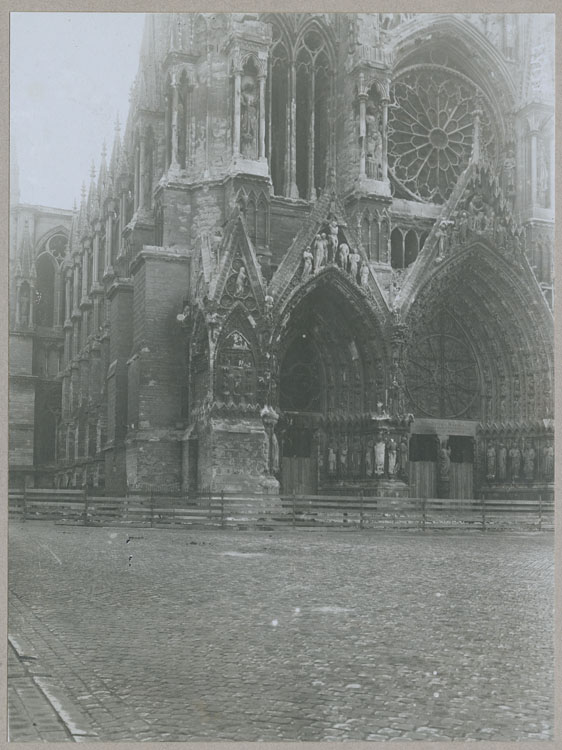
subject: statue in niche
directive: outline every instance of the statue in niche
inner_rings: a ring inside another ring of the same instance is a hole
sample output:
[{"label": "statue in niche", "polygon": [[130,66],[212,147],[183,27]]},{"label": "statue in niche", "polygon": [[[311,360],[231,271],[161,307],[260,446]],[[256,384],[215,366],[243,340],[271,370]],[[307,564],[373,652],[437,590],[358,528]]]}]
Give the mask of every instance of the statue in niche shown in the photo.
[{"label": "statue in niche", "polygon": [[328,474],[332,476],[336,474],[337,468],[337,457],[334,449],[331,445],[328,450],[328,458],[327,462],[328,466]]},{"label": "statue in niche", "polygon": [[498,480],[504,482],[507,478],[507,449],[504,443],[500,442],[498,446],[497,455],[497,476]]},{"label": "statue in niche", "polygon": [[486,477],[489,481],[495,479],[496,475],[496,450],[494,444],[490,442],[487,449],[486,460],[486,464],[487,468]]},{"label": "statue in niche", "polygon": [[353,279],[357,281],[358,269],[361,257],[355,248],[349,255],[349,272]]},{"label": "statue in niche", "polygon": [[365,472],[367,477],[371,478],[373,475],[373,445],[372,440],[368,440],[366,445],[365,452]]},{"label": "statue in niche", "polygon": [[523,472],[525,480],[532,481],[534,477],[534,473],[535,461],[536,454],[531,442],[527,441],[524,446],[522,454],[523,462]]},{"label": "statue in niche", "polygon": [[383,180],[382,167],[382,150],[383,142],[380,123],[380,114],[374,105],[370,104],[367,108],[365,119],[366,129],[366,146],[365,151],[366,157],[367,177],[371,179]]},{"label": "statue in niche", "polygon": [[545,150],[544,142],[539,140],[537,167],[537,187],[539,204],[545,208],[547,205],[547,201],[549,182],[549,173]]},{"label": "statue in niche", "polygon": [[339,227],[334,217],[329,221],[328,230],[328,263],[331,263],[335,262],[338,244]]},{"label": "statue in niche", "polygon": [[554,449],[552,443],[549,442],[543,449],[543,471],[544,479],[548,481],[552,481],[554,477]]},{"label": "statue in niche", "polygon": [[439,479],[443,481],[448,481],[450,472],[450,467],[451,461],[450,457],[451,451],[450,447],[445,443],[441,443],[438,452],[438,465]]},{"label": "statue in niche", "polygon": [[504,218],[498,218],[495,228],[494,237],[496,243],[498,247],[503,248],[505,247],[507,230]]},{"label": "statue in niche", "polygon": [[236,278],[235,287],[235,294],[237,297],[241,297],[244,295],[247,278],[247,274],[245,266],[241,265]]},{"label": "statue in niche", "polygon": [[360,270],[360,285],[363,287],[368,287],[369,283],[369,268],[367,262],[362,262]]},{"label": "statue in niche", "polygon": [[510,193],[515,190],[515,178],[516,162],[514,152],[512,148],[510,148],[504,161],[504,172],[505,184],[507,192]]},{"label": "statue in niche", "polygon": [[518,481],[520,476],[521,452],[515,440],[513,443],[510,443],[509,453],[510,469],[510,478],[512,482]]},{"label": "statue in niche", "polygon": [[271,452],[271,474],[276,474],[280,471],[279,450],[279,442],[274,430],[272,430],[271,435],[271,444],[270,448]]},{"label": "statue in niche", "polygon": [[242,80],[242,84],[240,100],[241,120],[241,151],[243,156],[254,159],[257,158],[258,115],[258,105],[257,82],[254,76],[245,75]]},{"label": "statue in niche", "polygon": [[397,449],[397,445],[395,440],[391,437],[387,440],[386,448],[387,452],[388,468],[388,474],[390,478],[394,477],[396,470]]},{"label": "statue in niche", "polygon": [[339,454],[340,474],[342,476],[346,476],[348,468],[348,448],[346,439],[344,438],[340,448]]},{"label": "statue in niche", "polygon": [[349,247],[346,243],[342,243],[339,247],[338,256],[337,258],[339,267],[346,272],[348,265],[349,252]]},{"label": "statue in niche", "polygon": [[317,273],[322,266],[325,262],[326,256],[326,247],[327,243],[326,236],[323,232],[322,234],[317,234],[314,241],[313,251],[314,261],[314,273]]},{"label": "statue in niche", "polygon": [[378,478],[384,476],[385,466],[386,443],[383,438],[382,433],[378,432],[376,438],[374,449],[375,457],[375,474]]},{"label": "statue in niche", "polygon": [[437,242],[438,252],[437,259],[442,259],[445,255],[448,249],[448,244],[447,221],[441,221],[438,227],[437,234]]},{"label": "statue in niche", "polygon": [[265,312],[267,316],[271,315],[274,303],[274,300],[272,296],[268,294],[266,294],[264,299],[265,307]]},{"label": "statue in niche", "polygon": [[458,220],[458,235],[459,241],[462,245],[466,244],[468,232],[468,224],[469,226],[468,213],[464,210],[462,210]]},{"label": "statue in niche", "polygon": [[304,251],[303,254],[304,265],[303,266],[302,278],[305,279],[309,277],[312,273],[314,257],[308,246]]},{"label": "statue in niche", "polygon": [[409,455],[408,440],[406,436],[402,436],[400,443],[398,447],[399,463],[399,475],[403,478],[407,478],[408,474],[408,467]]}]

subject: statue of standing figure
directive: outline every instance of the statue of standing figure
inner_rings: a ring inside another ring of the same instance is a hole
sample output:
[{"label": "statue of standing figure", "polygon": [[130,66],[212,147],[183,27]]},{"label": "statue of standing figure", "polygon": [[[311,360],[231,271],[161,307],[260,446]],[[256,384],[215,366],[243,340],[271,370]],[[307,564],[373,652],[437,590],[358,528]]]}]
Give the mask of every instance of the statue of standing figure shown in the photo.
[{"label": "statue of standing figure", "polygon": [[353,279],[357,280],[358,271],[358,267],[361,259],[361,257],[355,248],[349,255],[349,272]]},{"label": "statue of standing figure", "polygon": [[311,275],[313,267],[314,256],[311,252],[308,246],[303,253],[304,264],[303,268],[302,279],[307,278]]},{"label": "statue of standing figure", "polygon": [[334,448],[330,446],[328,449],[328,474],[332,476],[336,474],[337,468],[337,457]]},{"label": "statue of standing figure", "polygon": [[385,461],[386,445],[382,435],[382,433],[378,432],[374,448],[375,450],[375,476],[380,477],[384,475],[385,467]]},{"label": "statue of standing figure", "polygon": [[346,476],[348,468],[348,448],[347,443],[345,439],[341,446],[339,454],[340,476]]},{"label": "statue of standing figure", "polygon": [[329,223],[328,251],[328,263],[332,263],[335,262],[338,245],[338,240],[339,228],[336,221],[333,217]]},{"label": "statue of standing figure", "polygon": [[382,135],[380,129],[379,114],[373,105],[368,107],[365,119],[366,129],[366,146],[365,151],[367,162],[367,177],[378,180],[383,179],[382,168],[382,156],[383,144]]},{"label": "statue of standing figure", "polygon": [[522,456],[523,458],[523,471],[524,477],[526,481],[532,481],[534,477],[535,459],[536,454],[534,448],[530,442],[526,442],[524,447]]},{"label": "statue of standing figure", "polygon": [[363,287],[368,287],[369,283],[369,268],[367,263],[363,261],[361,265],[360,272],[360,285]]},{"label": "statue of standing figure", "polygon": [[554,449],[552,443],[548,443],[543,449],[543,476],[546,481],[552,481],[554,477]]},{"label": "statue of standing figure", "polygon": [[326,256],[326,248],[327,242],[325,234],[317,234],[314,241],[313,253],[314,259],[314,273],[317,273],[322,266],[325,262]]},{"label": "statue of standing figure", "polygon": [[246,267],[242,265],[239,270],[236,278],[235,287],[235,294],[239,297],[243,296],[247,277]]},{"label": "statue of standing figure", "polygon": [[496,450],[494,444],[490,442],[487,449],[487,467],[486,478],[489,480],[493,480],[496,476]]},{"label": "statue of standing figure", "polygon": [[521,452],[516,442],[513,442],[509,450],[510,468],[510,478],[513,483],[519,480],[520,472],[521,456]]},{"label": "statue of standing figure", "polygon": [[388,467],[388,474],[390,478],[394,477],[396,470],[397,449],[397,445],[395,440],[391,436],[387,442],[386,447],[387,451]]},{"label": "statue of standing figure", "polygon": [[505,481],[507,477],[507,449],[504,443],[500,442],[497,453],[498,463],[497,477],[499,481]]},{"label": "statue of standing figure", "polygon": [[403,478],[407,479],[408,475],[409,448],[408,444],[408,440],[406,436],[402,436],[400,443],[398,447],[399,459],[399,475]]},{"label": "statue of standing figure", "polygon": [[346,243],[342,243],[339,247],[338,255],[337,260],[338,258],[338,264],[342,270],[347,271],[348,265],[348,261],[350,250],[349,252],[349,247]]}]

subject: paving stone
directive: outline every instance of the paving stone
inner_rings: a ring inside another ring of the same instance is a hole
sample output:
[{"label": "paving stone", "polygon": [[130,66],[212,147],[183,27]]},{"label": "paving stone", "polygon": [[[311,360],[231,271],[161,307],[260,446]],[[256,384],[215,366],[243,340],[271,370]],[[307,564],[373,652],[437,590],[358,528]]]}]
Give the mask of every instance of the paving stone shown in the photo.
[{"label": "paving stone", "polygon": [[[42,674],[61,686],[98,734],[91,741],[258,741],[344,741],[353,739],[506,740],[553,739],[553,537],[543,534],[433,534],[369,532],[316,534],[281,529],[277,532],[189,530],[189,537],[159,529],[143,529],[143,540],[135,540],[135,567],[127,571],[126,535],[113,529],[76,527],[71,530],[36,522],[10,528],[9,633],[32,646],[37,659],[28,666],[9,658],[10,731],[28,739],[41,739],[33,722],[50,714],[24,691],[32,676]],[[64,562],[60,565],[44,548],[50,548]]]}]

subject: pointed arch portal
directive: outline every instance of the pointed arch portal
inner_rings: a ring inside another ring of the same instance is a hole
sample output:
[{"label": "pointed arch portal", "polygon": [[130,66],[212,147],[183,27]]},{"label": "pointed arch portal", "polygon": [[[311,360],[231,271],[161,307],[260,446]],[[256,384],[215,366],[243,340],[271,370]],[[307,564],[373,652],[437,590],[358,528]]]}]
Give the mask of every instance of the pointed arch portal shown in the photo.
[{"label": "pointed arch portal", "polygon": [[370,429],[370,415],[376,411],[378,403],[385,403],[387,395],[387,349],[372,311],[362,310],[354,299],[328,280],[312,287],[293,308],[283,334],[279,355],[279,403],[281,418],[278,428],[281,448],[282,491],[316,492],[328,477],[328,452],[332,451],[342,459],[348,453],[357,457],[345,478],[361,478],[363,446]]}]

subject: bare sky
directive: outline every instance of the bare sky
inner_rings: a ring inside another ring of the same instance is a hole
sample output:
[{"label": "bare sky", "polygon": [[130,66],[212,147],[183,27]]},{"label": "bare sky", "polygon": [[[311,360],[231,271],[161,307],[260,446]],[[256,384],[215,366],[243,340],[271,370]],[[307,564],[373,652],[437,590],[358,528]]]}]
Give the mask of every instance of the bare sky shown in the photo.
[{"label": "bare sky", "polygon": [[144,18],[144,14],[104,13],[57,13],[20,12],[11,14],[11,82],[10,89],[11,111],[11,138],[15,140],[20,179],[20,202],[70,209],[75,198],[79,201],[82,181],[88,182],[92,157],[99,166],[102,143],[106,139],[109,157],[114,135],[114,125],[117,113],[123,127],[127,116],[129,91],[137,71]]}]

